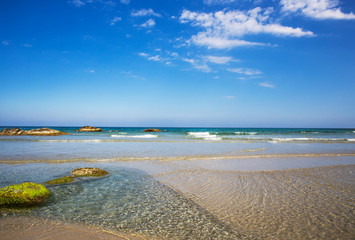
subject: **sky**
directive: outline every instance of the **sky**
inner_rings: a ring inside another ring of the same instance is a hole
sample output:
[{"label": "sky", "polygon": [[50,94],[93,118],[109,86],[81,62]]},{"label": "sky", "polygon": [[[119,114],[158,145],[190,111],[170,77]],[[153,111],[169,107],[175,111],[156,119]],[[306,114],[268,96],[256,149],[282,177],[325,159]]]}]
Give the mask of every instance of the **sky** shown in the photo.
[{"label": "sky", "polygon": [[0,126],[108,126],[209,127],[324,127],[355,128],[355,1],[349,0],[178,0],[50,0],[0,0]]}]

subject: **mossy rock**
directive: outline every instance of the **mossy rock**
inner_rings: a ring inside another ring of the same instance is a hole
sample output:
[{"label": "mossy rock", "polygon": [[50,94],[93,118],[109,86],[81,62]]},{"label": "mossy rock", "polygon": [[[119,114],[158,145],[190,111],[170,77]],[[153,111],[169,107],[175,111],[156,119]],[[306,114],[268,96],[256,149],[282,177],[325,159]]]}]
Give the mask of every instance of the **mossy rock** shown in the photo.
[{"label": "mossy rock", "polygon": [[50,194],[49,190],[43,185],[29,182],[26,182],[21,184],[8,186],[0,189],[0,207],[11,207],[13,206],[18,207],[36,205],[41,203],[46,202]]},{"label": "mossy rock", "polygon": [[110,174],[106,171],[98,168],[79,168],[72,171],[70,172],[76,177],[80,177],[93,176],[95,177],[104,176],[108,174]]},{"label": "mossy rock", "polygon": [[53,185],[56,184],[65,184],[73,181],[74,179],[74,177],[70,176],[65,176],[65,177],[54,179],[47,182],[45,184]]}]

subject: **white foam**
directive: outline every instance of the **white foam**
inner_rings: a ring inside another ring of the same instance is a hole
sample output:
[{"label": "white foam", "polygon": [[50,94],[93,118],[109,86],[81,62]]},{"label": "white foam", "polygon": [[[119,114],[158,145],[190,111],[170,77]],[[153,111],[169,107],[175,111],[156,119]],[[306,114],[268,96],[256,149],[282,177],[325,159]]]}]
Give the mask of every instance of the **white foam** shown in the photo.
[{"label": "white foam", "polygon": [[111,135],[111,137],[122,138],[155,138],[159,137],[156,135],[150,134],[147,134],[143,135]]},{"label": "white foam", "polygon": [[347,139],[347,141],[354,142],[355,142],[355,139]]},{"label": "white foam", "polygon": [[196,138],[203,138],[205,140],[211,140],[218,141],[223,139],[221,137],[217,137],[217,135],[212,135],[208,132],[188,132],[188,134]]},{"label": "white foam", "polygon": [[258,133],[256,132],[235,132],[236,135],[255,135]]},{"label": "white foam", "polygon": [[285,142],[294,141],[323,141],[321,142],[328,141],[349,141],[349,139],[333,138],[272,138],[273,141]]}]

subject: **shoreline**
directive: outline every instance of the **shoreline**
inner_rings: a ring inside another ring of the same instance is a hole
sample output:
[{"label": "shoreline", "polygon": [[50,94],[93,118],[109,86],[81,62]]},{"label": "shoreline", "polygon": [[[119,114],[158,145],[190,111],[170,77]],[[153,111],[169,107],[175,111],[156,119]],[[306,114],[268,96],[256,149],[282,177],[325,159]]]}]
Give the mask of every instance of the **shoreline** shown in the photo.
[{"label": "shoreline", "polygon": [[[69,159],[55,159],[57,160],[49,159],[27,160],[0,160],[0,164],[10,164],[8,165],[16,164],[39,163],[64,163],[87,162],[95,162],[99,163],[110,162],[124,162],[147,161],[157,161],[164,162],[184,160],[198,161],[201,160],[209,160],[214,161],[230,159],[242,159],[265,158],[294,158],[292,157],[301,158],[311,158],[334,157],[355,157],[355,153],[308,153],[300,154],[269,154],[247,155],[237,155],[217,154],[195,155],[185,156],[163,157],[125,157],[102,159],[87,159],[83,158]],[[251,149],[249,152],[253,152]]]}]

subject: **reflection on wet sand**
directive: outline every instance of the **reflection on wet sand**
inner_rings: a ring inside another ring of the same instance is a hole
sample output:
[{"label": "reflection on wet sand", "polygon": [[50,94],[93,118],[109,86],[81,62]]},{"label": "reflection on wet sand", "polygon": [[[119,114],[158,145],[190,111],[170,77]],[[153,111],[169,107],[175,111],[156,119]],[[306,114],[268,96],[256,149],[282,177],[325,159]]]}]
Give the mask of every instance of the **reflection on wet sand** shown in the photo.
[{"label": "reflection on wet sand", "polygon": [[245,172],[198,169],[167,172],[155,175],[157,179],[178,190],[204,208],[235,231],[249,239],[352,239],[355,235],[355,187],[354,183],[355,177],[355,165],[289,170]]}]

